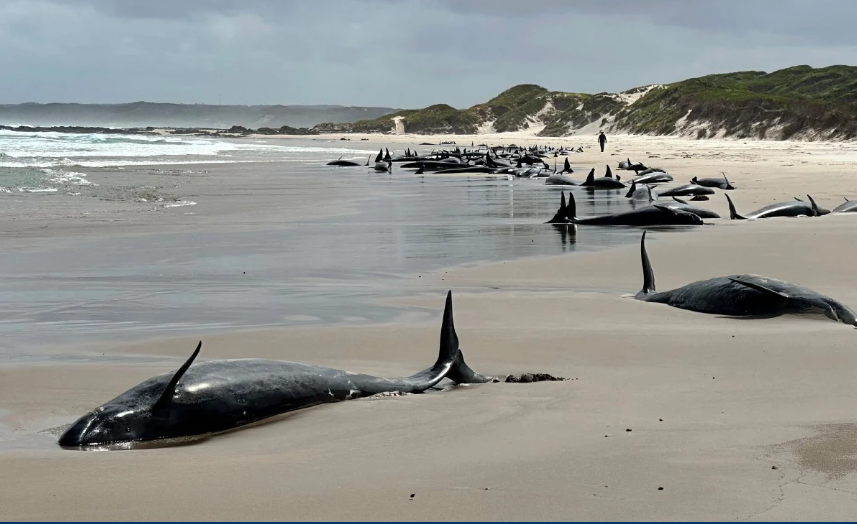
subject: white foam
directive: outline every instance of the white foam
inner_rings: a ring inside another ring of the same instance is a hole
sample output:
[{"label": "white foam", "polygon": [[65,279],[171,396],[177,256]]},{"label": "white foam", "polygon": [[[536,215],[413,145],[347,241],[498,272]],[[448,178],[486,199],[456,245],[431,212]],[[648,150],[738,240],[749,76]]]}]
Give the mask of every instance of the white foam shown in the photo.
[{"label": "white foam", "polygon": [[180,200],[173,203],[167,204],[163,207],[170,208],[189,206],[192,206],[197,205],[197,202]]},{"label": "white foam", "polygon": [[54,183],[61,184],[66,184],[82,186],[86,186],[90,185],[95,186],[99,185],[86,179],[86,174],[81,172],[57,170],[49,168],[46,168],[41,171],[52,177],[49,180]]},{"label": "white foam", "polygon": [[56,188],[43,188],[21,187],[16,188],[19,192],[34,193],[54,193],[59,190]]}]

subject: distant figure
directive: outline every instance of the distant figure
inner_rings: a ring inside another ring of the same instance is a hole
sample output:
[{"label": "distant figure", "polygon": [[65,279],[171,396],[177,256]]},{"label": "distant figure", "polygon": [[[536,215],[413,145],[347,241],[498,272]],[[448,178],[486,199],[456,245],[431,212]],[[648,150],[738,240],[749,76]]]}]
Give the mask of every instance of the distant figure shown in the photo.
[{"label": "distant figure", "polygon": [[601,152],[604,152],[605,147],[607,140],[607,138],[603,131],[599,131],[598,141],[600,145]]}]

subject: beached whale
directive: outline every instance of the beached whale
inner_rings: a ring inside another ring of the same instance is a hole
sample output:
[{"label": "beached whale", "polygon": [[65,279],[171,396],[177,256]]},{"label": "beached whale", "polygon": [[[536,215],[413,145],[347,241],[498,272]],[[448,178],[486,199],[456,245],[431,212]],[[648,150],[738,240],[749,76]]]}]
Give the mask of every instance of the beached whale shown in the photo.
[{"label": "beached whale", "polygon": [[724,190],[732,190],[736,189],[727,178],[724,172],[723,178],[701,178],[693,177],[690,182],[697,185],[713,188],[718,188]]},{"label": "beached whale", "polygon": [[701,186],[696,184],[687,184],[685,185],[672,188],[665,191],[661,192],[661,196],[701,196],[714,194],[714,190],[710,188]]},{"label": "beached whale", "polygon": [[381,162],[376,162],[373,169],[377,172],[392,172],[392,162],[383,161]]},{"label": "beached whale", "polygon": [[586,187],[595,190],[623,189],[626,185],[619,180],[613,177],[608,165],[608,176],[595,178],[595,168],[591,169],[585,181],[579,185],[582,187]]},{"label": "beached whale", "polygon": [[787,282],[762,276],[749,274],[718,277],[691,283],[679,288],[663,292],[656,292],[654,276],[645,245],[646,231],[641,239],[641,253],[644,281],[642,290],[636,294],[635,298],[643,301],[667,304],[674,307],[704,313],[734,316],[767,316],[787,314],[822,314],[835,321],[857,326],[857,315],[848,307],[838,301],[809,289]]},{"label": "beached whale", "polygon": [[634,226],[660,226],[683,225],[702,225],[703,221],[699,216],[682,210],[654,204],[630,211],[622,213],[582,218],[576,217],[576,200],[570,191],[567,205],[563,192],[561,199],[561,206],[553,218],[547,224],[567,223],[585,225],[611,225]]},{"label": "beached whale", "polygon": [[401,378],[384,378],[293,362],[259,359],[213,360],[192,365],[201,348],[201,342],[188,360],[176,372],[157,376],[143,382],[77,420],[59,438],[59,446],[75,448],[201,436],[233,429],[283,413],[321,404],[358,398],[384,393],[420,393],[434,386],[444,378],[460,383],[487,383],[493,379],[479,374],[468,367],[461,352],[453,321],[451,292],[447,294],[440,336],[440,348],[437,360],[433,366],[412,376]]},{"label": "beached whale", "polygon": [[[816,210],[818,214],[818,216],[823,216],[831,213],[831,211],[830,210],[817,205]],[[804,202],[804,200],[798,197],[794,197],[795,200],[799,202]]]},{"label": "beached whale", "polygon": [[812,197],[807,195],[810,201],[810,204],[797,200],[790,202],[777,203],[766,206],[750,213],[742,215],[738,213],[729,195],[725,195],[728,202],[730,213],[730,218],[734,220],[755,219],[778,217],[795,217],[802,216],[815,217],[820,215],[818,207]]},{"label": "beached whale", "polygon": [[716,218],[721,218],[721,216],[716,212],[694,206],[681,199],[672,196],[672,201],[667,201],[659,202],[659,204],[664,206],[682,210],[696,215],[703,219],[707,218],[711,219]]},{"label": "beached whale", "polygon": [[647,173],[643,172],[638,176],[633,179],[636,183],[641,184],[650,184],[670,182],[673,181],[673,177],[667,173],[662,171],[654,171]]},{"label": "beached whale", "polygon": [[545,182],[546,185],[561,185],[574,186],[579,185],[569,177],[563,174],[559,173],[550,173]]},{"label": "beached whale", "polygon": [[832,213],[852,213],[857,212],[857,201],[851,201],[845,196],[845,202],[832,210]]},{"label": "beached whale", "polygon": [[367,165],[369,164],[362,164],[362,163],[349,160],[342,160],[341,157],[338,160],[331,161],[326,164],[328,166],[350,167]]},{"label": "beached whale", "polygon": [[637,201],[645,201],[652,202],[658,199],[658,194],[652,190],[650,186],[646,185],[640,185],[638,188],[636,181],[632,180],[630,189],[625,195],[625,197]]},{"label": "beached whale", "polygon": [[649,169],[645,165],[640,162],[635,164],[630,161],[630,157],[627,160],[619,162],[618,167],[620,169],[626,170],[643,171]]}]

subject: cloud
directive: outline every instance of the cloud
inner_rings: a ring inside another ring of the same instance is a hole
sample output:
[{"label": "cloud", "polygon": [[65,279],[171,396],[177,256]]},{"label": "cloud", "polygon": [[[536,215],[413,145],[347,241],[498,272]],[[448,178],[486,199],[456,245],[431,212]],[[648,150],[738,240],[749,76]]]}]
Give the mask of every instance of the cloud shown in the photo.
[{"label": "cloud", "polygon": [[536,83],[552,89],[585,92],[618,91],[645,84],[668,82],[705,74],[738,70],[770,70],[805,63],[820,66],[854,60],[857,35],[849,26],[857,13],[857,2],[828,0],[799,1],[607,0],[467,0],[313,0],[13,0],[0,0],[0,67],[8,81],[0,93],[0,103],[39,101],[119,102],[139,100],[210,103],[331,104],[419,107],[443,101],[462,108],[483,101],[518,83]]}]

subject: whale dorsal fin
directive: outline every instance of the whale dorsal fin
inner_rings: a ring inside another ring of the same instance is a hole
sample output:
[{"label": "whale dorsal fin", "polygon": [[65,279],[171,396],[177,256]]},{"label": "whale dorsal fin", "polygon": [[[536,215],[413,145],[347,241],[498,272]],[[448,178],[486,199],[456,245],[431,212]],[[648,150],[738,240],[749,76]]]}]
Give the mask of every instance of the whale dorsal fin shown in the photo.
[{"label": "whale dorsal fin", "polygon": [[791,297],[787,294],[779,291],[774,290],[770,288],[754,282],[750,282],[735,278],[729,278],[731,281],[761,292],[772,294],[785,299],[789,299]]},{"label": "whale dorsal fin", "polygon": [[735,220],[742,220],[747,219],[738,213],[731,199],[728,194],[723,195],[726,197],[728,202],[730,213],[730,219]]},{"label": "whale dorsal fin", "polygon": [[595,168],[592,168],[589,173],[585,181],[582,185],[590,185],[594,183]]},{"label": "whale dorsal fin", "polygon": [[565,217],[569,220],[576,220],[576,202],[573,194],[570,190],[569,194],[568,203],[565,209]]},{"label": "whale dorsal fin", "polygon": [[846,202],[850,202],[850,201],[847,197],[843,197],[845,201]]},{"label": "whale dorsal fin", "polygon": [[691,180],[690,182],[693,184],[698,184],[698,179],[695,175]]},{"label": "whale dorsal fin", "polygon": [[172,401],[177,386],[179,381],[191,365],[199,353],[201,349],[202,342],[200,341],[194,352],[182,366],[177,371],[170,380],[162,394],[153,406],[153,410],[161,409],[169,406]]},{"label": "whale dorsal fin", "polygon": [[628,198],[632,198],[632,196],[636,190],[636,183],[633,179],[632,182],[631,186],[629,190],[624,197]]},{"label": "whale dorsal fin", "polygon": [[648,198],[650,202],[654,202],[656,200],[655,199],[652,194],[651,186],[647,184],[645,187],[646,187],[648,195]]},{"label": "whale dorsal fin", "polygon": [[612,171],[609,165],[606,165],[606,172],[605,177],[609,178],[613,178]]}]

